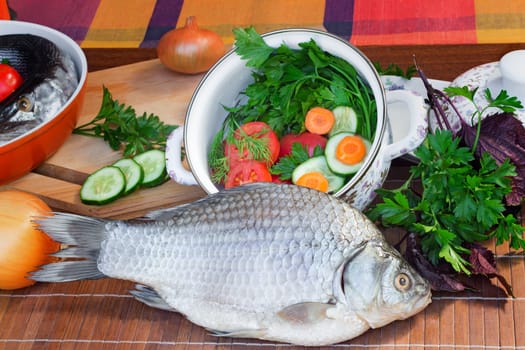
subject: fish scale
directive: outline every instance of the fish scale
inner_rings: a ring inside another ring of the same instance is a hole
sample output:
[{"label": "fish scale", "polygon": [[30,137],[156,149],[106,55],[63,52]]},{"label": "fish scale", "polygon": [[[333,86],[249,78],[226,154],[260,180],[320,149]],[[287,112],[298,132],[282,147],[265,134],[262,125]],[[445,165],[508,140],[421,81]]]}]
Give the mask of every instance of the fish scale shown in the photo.
[{"label": "fish scale", "polygon": [[76,247],[70,255],[66,248],[60,256],[78,259],[46,265],[31,275],[37,281],[67,281],[88,278],[110,277],[130,280],[139,283],[133,294],[137,299],[151,306],[182,313],[191,321],[222,336],[249,337],[307,345],[325,345],[350,339],[373,327],[378,327],[398,319],[406,318],[423,309],[430,301],[430,290],[427,282],[420,277],[384,239],[383,235],[362,213],[335,197],[299,186],[259,183],[219,192],[192,203],[151,213],[144,219],[125,221],[111,221],[61,213],[38,220],[39,227],[56,240]]},{"label": "fish scale", "polygon": [[[182,218],[172,222],[173,227],[184,232],[176,236],[171,235],[169,225],[165,228],[155,227],[150,231],[119,225],[114,229],[110,229],[111,233],[102,247],[99,268],[105,275],[117,278],[132,279],[143,284],[156,285],[162,283],[158,278],[172,280],[171,287],[198,298],[209,298],[208,290],[217,288],[218,292],[213,297],[224,303],[236,303],[241,306],[250,305],[255,293],[264,284],[273,286],[277,291],[267,292],[273,296],[286,297],[285,291],[295,291],[276,307],[306,299],[326,301],[331,290],[331,280],[333,276],[333,268],[329,264],[327,269],[320,269],[320,265],[331,261],[334,243],[315,242],[315,231],[305,231],[304,227],[292,230],[287,227],[272,231],[265,230],[274,225],[268,220],[258,229],[251,230],[242,236],[239,229],[225,232],[210,231],[206,225],[180,230],[186,220]],[[220,288],[224,285],[249,286],[250,292],[244,296],[232,292],[231,288]],[[292,261],[300,262],[303,267],[303,274],[287,272],[297,267]],[[243,282],[250,273],[258,284]],[[143,265],[135,262],[135,257],[147,257]],[[302,235],[297,239],[297,234],[302,228]],[[341,255],[333,263],[341,262]],[[311,249],[317,249],[315,254],[310,253]],[[269,306],[262,304],[261,309]],[[209,288],[200,288],[204,284]],[[266,275],[266,279],[259,276]],[[134,257],[129,259],[121,257]]]}]

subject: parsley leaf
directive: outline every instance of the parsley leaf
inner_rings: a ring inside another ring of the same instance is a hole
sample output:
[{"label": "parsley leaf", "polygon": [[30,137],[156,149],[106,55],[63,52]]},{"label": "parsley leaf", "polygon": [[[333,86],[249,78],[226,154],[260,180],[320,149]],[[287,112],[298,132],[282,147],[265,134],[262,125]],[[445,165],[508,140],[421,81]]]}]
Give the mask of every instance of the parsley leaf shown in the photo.
[{"label": "parsley leaf", "polygon": [[444,90],[450,98],[451,97],[458,96],[462,96],[466,98],[471,101],[474,101],[474,97],[478,89],[478,87],[477,87],[473,89],[469,89],[468,86],[456,87],[458,86],[449,86],[444,88]]},{"label": "parsley leaf", "polygon": [[[270,168],[270,172],[274,175],[279,175],[280,180],[291,180],[293,172],[296,167],[310,158],[308,151],[308,147],[298,142],[292,143],[292,150],[290,154],[286,156],[280,158],[279,161]],[[320,146],[315,146],[313,153],[313,157],[325,154],[324,153]]]},{"label": "parsley leaf", "polygon": [[485,95],[489,103],[489,107],[496,107],[500,109],[505,112],[509,112],[511,113],[515,111],[515,109],[519,109],[523,108],[521,101],[515,96],[509,96],[506,90],[501,90],[499,94],[494,99],[489,89],[485,89]]},{"label": "parsley leaf", "polygon": [[239,28],[232,29],[236,40],[236,52],[247,61],[246,64],[251,67],[260,67],[269,57],[273,53],[274,49],[266,44],[264,40],[257,33],[253,27],[250,27],[244,30]]},{"label": "parsley leaf", "polygon": [[374,66],[377,71],[380,75],[390,75],[404,77],[402,78],[408,79],[412,78],[416,72],[417,71],[415,66],[414,65],[408,66],[406,70],[405,71],[398,65],[392,63],[387,66],[388,67],[383,68],[382,65],[378,62],[373,62]]},{"label": "parsley leaf", "polygon": [[344,60],[324,51],[312,40],[300,43],[298,49],[292,49],[284,44],[274,48],[267,45],[253,27],[244,29],[238,28],[234,30],[235,38],[235,51],[246,61],[246,65],[254,68],[252,74],[254,81],[246,87],[242,93],[248,98],[245,104],[234,107],[226,107],[230,117],[234,117],[239,125],[256,120],[265,122],[281,137],[288,133],[300,133],[305,130],[304,119],[307,111],[314,106],[320,106],[331,109],[339,105],[350,105],[363,120],[357,132],[367,139],[373,139],[376,123],[376,105],[371,89],[359,75],[353,66]]},{"label": "parsley leaf", "polygon": [[164,124],[157,115],[144,113],[138,117],[133,108],[120,103],[112,98],[111,92],[103,85],[103,97],[101,107],[97,115],[90,122],[76,127],[73,131],[74,134],[96,137],[104,139],[110,146],[113,150],[120,150],[123,146],[123,156],[130,157],[153,148],[165,149],[167,138],[172,131],[178,126]]}]

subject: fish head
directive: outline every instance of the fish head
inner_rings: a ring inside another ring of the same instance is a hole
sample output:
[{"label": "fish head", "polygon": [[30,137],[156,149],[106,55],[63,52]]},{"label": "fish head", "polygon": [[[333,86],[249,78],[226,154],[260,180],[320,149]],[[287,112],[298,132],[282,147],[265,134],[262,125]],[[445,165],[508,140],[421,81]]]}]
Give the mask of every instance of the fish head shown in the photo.
[{"label": "fish head", "polygon": [[343,291],[347,304],[357,315],[368,323],[371,328],[377,328],[385,325],[395,320],[405,319],[414,315],[424,309],[431,301],[431,291],[429,283],[414,270],[403,258],[399,252],[383,240],[368,241],[362,250],[358,251],[346,264],[343,271],[342,282]]},{"label": "fish head", "polygon": [[10,121],[12,122],[22,120],[27,120],[34,119],[35,109],[35,97],[33,93],[29,92],[22,92],[6,100],[5,103],[0,104],[0,120],[5,121]]},{"label": "fish head", "polygon": [[38,108],[35,109],[35,99],[33,93],[23,93],[16,96],[11,96],[0,104],[0,144],[1,144],[21,135],[37,126],[39,122],[37,114]]},{"label": "fish head", "polygon": [[56,93],[52,82],[43,78],[37,83],[27,84],[22,86],[6,99],[0,103],[0,133],[9,134],[15,137],[24,133],[32,129],[56,114],[66,101],[65,96]]}]

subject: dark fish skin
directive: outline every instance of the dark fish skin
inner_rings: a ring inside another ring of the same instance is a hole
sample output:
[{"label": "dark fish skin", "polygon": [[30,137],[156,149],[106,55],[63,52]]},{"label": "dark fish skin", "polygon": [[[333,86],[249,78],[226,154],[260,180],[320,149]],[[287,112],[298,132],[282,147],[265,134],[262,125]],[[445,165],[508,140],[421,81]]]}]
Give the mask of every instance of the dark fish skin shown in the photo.
[{"label": "dark fish skin", "polygon": [[17,136],[33,128],[53,116],[65,103],[73,93],[78,83],[78,76],[73,63],[54,43],[42,37],[30,34],[12,34],[0,36],[0,60],[6,60],[20,73],[24,80],[21,86],[8,97],[0,103],[0,145]]},{"label": "dark fish skin", "polygon": [[56,66],[62,64],[61,53],[59,49],[50,41],[41,37],[29,34],[14,34],[0,36],[0,58],[9,60],[9,64],[16,68],[25,80],[26,85],[35,84],[52,74]]}]

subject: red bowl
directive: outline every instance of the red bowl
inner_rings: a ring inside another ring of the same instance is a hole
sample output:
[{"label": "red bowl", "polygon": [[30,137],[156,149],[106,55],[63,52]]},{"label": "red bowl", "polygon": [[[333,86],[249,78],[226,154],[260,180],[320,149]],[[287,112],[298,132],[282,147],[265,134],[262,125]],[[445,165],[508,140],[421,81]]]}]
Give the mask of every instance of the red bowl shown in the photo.
[{"label": "red bowl", "polygon": [[57,151],[71,134],[77,122],[85,94],[87,75],[87,60],[84,53],[77,43],[63,33],[41,25],[25,22],[0,20],[0,35],[15,34],[31,34],[43,37],[53,42],[64,52],[70,55],[75,65],[79,78],[79,83],[73,94],[62,108],[58,111],[57,115],[26,133],[0,146],[0,186],[21,177],[37,167]]}]

